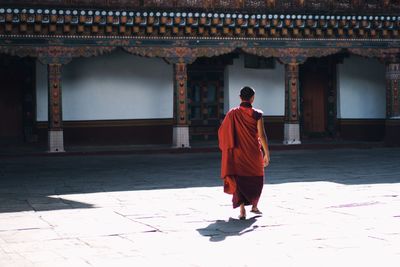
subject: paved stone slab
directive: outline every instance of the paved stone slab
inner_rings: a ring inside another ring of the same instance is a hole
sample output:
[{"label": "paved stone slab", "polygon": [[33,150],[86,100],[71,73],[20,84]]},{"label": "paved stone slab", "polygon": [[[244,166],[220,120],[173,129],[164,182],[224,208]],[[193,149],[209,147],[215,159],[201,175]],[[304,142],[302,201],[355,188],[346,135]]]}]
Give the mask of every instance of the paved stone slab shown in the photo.
[{"label": "paved stone slab", "polygon": [[264,216],[249,215],[246,221],[237,220],[238,210],[232,210],[230,196],[223,193],[219,177],[219,153],[189,154],[124,155],[12,158],[1,158],[0,201],[0,267],[39,266],[284,266],[398,266],[400,259],[400,149],[341,149],[336,150],[272,152],[271,167],[266,170],[266,182],[260,203]]}]

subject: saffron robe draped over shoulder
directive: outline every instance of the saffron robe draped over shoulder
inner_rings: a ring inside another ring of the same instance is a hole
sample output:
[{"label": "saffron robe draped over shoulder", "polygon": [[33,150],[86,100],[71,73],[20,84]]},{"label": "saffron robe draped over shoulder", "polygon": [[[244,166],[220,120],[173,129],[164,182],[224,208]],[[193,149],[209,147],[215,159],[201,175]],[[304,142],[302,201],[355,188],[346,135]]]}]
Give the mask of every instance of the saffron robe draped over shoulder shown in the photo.
[{"label": "saffron robe draped over shoulder", "polygon": [[240,202],[247,204],[253,204],[257,202],[260,195],[263,184],[264,170],[263,156],[259,139],[257,126],[257,122],[262,116],[262,112],[251,107],[250,103],[243,102],[240,107],[234,108],[228,112],[219,129],[218,133],[219,143],[219,147],[222,152],[221,169],[221,176],[224,180],[224,191],[229,194],[233,194],[234,208],[241,204]]}]

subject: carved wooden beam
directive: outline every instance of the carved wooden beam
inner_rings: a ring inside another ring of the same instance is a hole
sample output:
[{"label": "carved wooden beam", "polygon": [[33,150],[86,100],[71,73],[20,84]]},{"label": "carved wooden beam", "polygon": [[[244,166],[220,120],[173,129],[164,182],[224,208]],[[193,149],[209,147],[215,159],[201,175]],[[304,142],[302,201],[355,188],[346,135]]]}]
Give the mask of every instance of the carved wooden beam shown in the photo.
[{"label": "carved wooden beam", "polygon": [[387,52],[391,51],[393,52],[397,52],[400,51],[396,48],[388,49],[383,49],[365,48],[348,48],[347,51],[348,51],[352,54],[364,57],[371,58],[383,57],[386,53],[387,50]]},{"label": "carved wooden beam", "polygon": [[185,63],[189,64],[194,62],[197,58],[202,57],[210,57],[217,56],[229,53],[236,49],[233,47],[207,47],[193,48],[181,46],[182,47],[123,47],[124,50],[132,54],[141,56],[150,57],[158,57],[166,59],[170,63]]},{"label": "carved wooden beam", "polygon": [[170,59],[177,59],[177,62],[170,62],[173,63],[192,63],[195,59],[191,49],[187,47],[123,47],[123,49],[129,53],[140,56],[147,57],[156,57]]},{"label": "carved wooden beam", "polygon": [[196,56],[197,57],[210,57],[222,55],[227,54],[232,52],[237,48],[231,47],[200,47],[198,48],[194,48],[194,53]]},{"label": "carved wooden beam", "polygon": [[331,0],[279,0],[281,1],[273,0],[188,0],[184,1],[180,0],[93,0],[45,0],[37,1],[21,0],[17,1],[7,0],[0,0],[0,5],[8,7],[24,7],[29,6],[41,8],[52,8],[56,7],[71,8],[88,8],[93,7],[118,9],[125,8],[141,10],[159,8],[165,9],[182,8],[193,8],[199,10],[209,10],[234,9],[254,10],[256,8],[266,11],[277,9],[288,11],[296,11],[296,8],[307,8],[313,10],[328,11],[332,8],[350,11],[358,11],[357,7],[361,7],[364,9],[373,10],[378,8],[385,11],[390,10],[393,6],[398,7],[396,1],[386,0],[369,1],[361,0],[349,0],[345,1]]},{"label": "carved wooden beam", "polygon": [[314,57],[322,57],[338,53],[343,49],[339,48],[263,48],[255,47],[251,48],[247,47],[240,48],[245,52],[251,54],[264,57],[275,57],[279,59],[283,64],[296,63],[303,63],[307,58]]},{"label": "carved wooden beam", "polygon": [[[371,16],[362,6],[355,5],[365,0],[322,1],[313,0],[269,1],[253,0],[195,1],[176,1],[172,8],[181,7],[180,12],[165,12],[160,5],[152,11],[148,10],[138,10],[134,13],[125,7],[118,12],[113,9],[100,11],[95,9],[89,9],[81,7],[64,9],[60,7],[52,9],[34,8],[30,9],[22,8],[0,8],[0,38],[24,38],[27,42],[32,41],[36,38],[54,38],[62,42],[63,38],[85,39],[96,39],[101,36],[106,37],[140,37],[144,39],[158,37],[173,39],[179,37],[206,37],[207,39],[222,38],[294,38],[299,39],[308,38],[326,38],[355,40],[356,39],[383,39],[390,40],[399,39],[399,30],[400,22],[398,15],[400,8],[398,3],[392,2],[385,4],[376,0],[373,8],[375,16]],[[357,10],[341,16],[331,14],[332,10],[351,10],[353,5]],[[207,9],[207,13],[194,13],[192,3]],[[317,11],[321,8],[328,9],[329,13]],[[307,15],[312,9],[316,10],[315,15]],[[385,7],[385,11],[375,11],[379,7]],[[214,6],[219,12],[210,13]],[[294,12],[288,12],[283,10],[292,8]],[[276,5],[277,12],[271,12]],[[261,12],[263,8],[268,12]],[[246,11],[248,7],[250,12]]]},{"label": "carved wooden beam", "polygon": [[377,58],[383,61],[389,61],[393,60],[398,63],[398,58],[400,54],[400,48],[387,48],[383,49],[369,48],[348,48],[347,50],[351,53],[355,55],[357,55],[368,58]]},{"label": "carved wooden beam", "polygon": [[70,62],[73,58],[82,57],[87,57],[98,56],[113,51],[117,47],[92,47],[88,46],[72,47],[57,46],[41,47],[19,46],[0,46],[0,53],[21,57],[35,57],[39,59],[42,63],[47,64],[66,64]]}]

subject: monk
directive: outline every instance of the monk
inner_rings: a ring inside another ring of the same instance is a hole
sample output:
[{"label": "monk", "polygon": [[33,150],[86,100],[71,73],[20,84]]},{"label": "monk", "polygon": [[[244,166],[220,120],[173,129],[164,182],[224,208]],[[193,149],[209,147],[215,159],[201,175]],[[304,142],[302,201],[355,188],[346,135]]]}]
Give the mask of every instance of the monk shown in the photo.
[{"label": "monk", "polygon": [[221,171],[221,177],[224,182],[224,192],[232,195],[233,208],[240,207],[240,212],[239,219],[243,220],[246,219],[246,214],[245,205],[252,205],[251,212],[258,214],[263,214],[257,207],[264,183],[264,168],[269,165],[270,158],[266,135],[262,116],[263,112],[252,107],[252,103],[254,102],[255,92],[251,87],[245,86],[240,91],[240,96],[241,102],[240,106],[232,109],[227,113],[218,131],[219,147],[222,152]]}]

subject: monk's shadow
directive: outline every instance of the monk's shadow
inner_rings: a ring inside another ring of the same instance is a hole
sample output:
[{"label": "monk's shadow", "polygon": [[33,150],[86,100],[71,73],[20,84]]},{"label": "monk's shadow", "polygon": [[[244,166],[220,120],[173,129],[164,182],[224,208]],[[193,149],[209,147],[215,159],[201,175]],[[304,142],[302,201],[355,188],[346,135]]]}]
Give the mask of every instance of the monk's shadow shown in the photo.
[{"label": "monk's shadow", "polygon": [[256,219],[262,216],[255,216],[246,220],[242,220],[231,218],[227,220],[218,220],[204,228],[196,229],[201,235],[209,237],[211,242],[219,242],[225,240],[229,236],[240,236],[253,231],[259,227],[257,226],[251,226],[258,220]]}]

